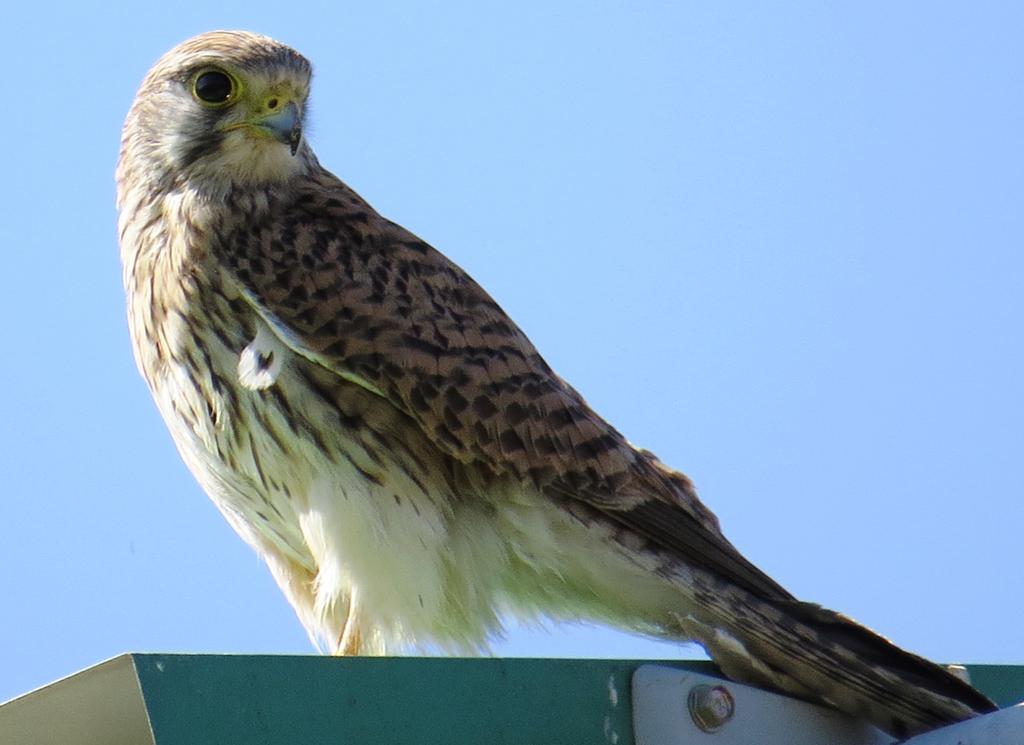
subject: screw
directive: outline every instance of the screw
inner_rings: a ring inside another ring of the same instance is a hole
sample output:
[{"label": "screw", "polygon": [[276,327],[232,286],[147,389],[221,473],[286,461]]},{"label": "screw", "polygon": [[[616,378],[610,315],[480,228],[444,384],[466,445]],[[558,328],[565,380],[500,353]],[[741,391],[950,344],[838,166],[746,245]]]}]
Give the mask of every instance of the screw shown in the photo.
[{"label": "screw", "polygon": [[713,733],[719,729],[732,718],[735,710],[735,704],[732,694],[723,686],[710,686],[702,684],[693,687],[688,694],[687,705],[692,719],[695,725],[704,732]]}]

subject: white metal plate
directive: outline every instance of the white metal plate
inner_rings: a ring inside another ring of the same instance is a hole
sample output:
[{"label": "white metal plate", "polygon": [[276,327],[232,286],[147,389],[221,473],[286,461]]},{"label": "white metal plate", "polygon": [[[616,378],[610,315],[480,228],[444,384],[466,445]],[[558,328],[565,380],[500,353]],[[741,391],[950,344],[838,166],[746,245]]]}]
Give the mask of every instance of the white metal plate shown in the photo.
[{"label": "white metal plate", "polygon": [[[825,708],[721,679],[686,670],[654,665],[643,665],[634,672],[632,683],[634,730],[636,745],[888,745],[895,739],[875,728]],[[712,734],[696,727],[689,713],[687,701],[690,690],[700,684],[725,686],[736,704],[732,718]]]}]

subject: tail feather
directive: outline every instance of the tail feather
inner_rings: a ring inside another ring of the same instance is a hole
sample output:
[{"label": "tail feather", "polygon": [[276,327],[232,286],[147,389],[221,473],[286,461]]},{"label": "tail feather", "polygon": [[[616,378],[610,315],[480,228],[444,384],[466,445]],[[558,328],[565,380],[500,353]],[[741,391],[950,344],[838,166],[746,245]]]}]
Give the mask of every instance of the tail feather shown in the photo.
[{"label": "tail feather", "polygon": [[846,713],[866,719],[879,728],[901,738],[967,719],[998,708],[985,696],[948,670],[898,647],[871,630],[842,615],[815,604],[792,600],[765,600],[734,591],[722,593],[720,589],[713,594],[700,593],[699,602],[714,613],[728,631],[725,635],[715,621],[699,637],[728,676],[753,684],[772,687],[792,695],[833,706]]},{"label": "tail feather", "polygon": [[786,604],[793,615],[817,629],[819,633],[835,643],[851,651],[863,660],[885,668],[903,680],[919,688],[931,691],[935,694],[961,703],[969,707],[976,713],[988,712],[995,708],[993,702],[959,677],[953,674],[947,669],[895,645],[877,633],[841,614],[824,608],[817,604],[798,601]]}]

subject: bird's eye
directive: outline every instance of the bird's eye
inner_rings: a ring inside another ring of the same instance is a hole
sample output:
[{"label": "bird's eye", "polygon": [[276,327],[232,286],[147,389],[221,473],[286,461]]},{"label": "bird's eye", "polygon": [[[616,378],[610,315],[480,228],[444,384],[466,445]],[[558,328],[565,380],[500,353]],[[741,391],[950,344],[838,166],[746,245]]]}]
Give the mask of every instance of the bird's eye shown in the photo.
[{"label": "bird's eye", "polygon": [[193,85],[193,93],[200,101],[210,104],[222,104],[227,102],[232,96],[234,92],[234,84],[231,77],[219,70],[208,70],[198,75],[195,79]]}]

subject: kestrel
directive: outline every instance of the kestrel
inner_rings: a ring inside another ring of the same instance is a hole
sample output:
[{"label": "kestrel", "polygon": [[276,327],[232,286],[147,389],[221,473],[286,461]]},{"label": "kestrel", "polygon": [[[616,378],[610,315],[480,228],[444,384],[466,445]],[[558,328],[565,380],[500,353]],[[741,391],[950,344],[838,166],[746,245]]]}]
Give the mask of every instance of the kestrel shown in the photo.
[{"label": "kestrel", "polygon": [[795,598],[736,551],[686,477],[630,443],[549,367],[522,331],[471,277],[424,241],[375,212],[360,196],[320,165],[303,133],[312,66],[302,55],[273,39],[245,32],[213,32],[185,41],[159,60],[143,81],[125,123],[117,173],[120,241],[130,329],[138,364],[186,464],[234,528],[261,555],[312,637],[337,654],[380,654],[422,647],[479,652],[500,628],[503,614],[594,620],[651,636],[699,642],[730,678],[837,707],[901,737],[991,710],[993,703],[946,670],[899,648],[842,615]]}]

